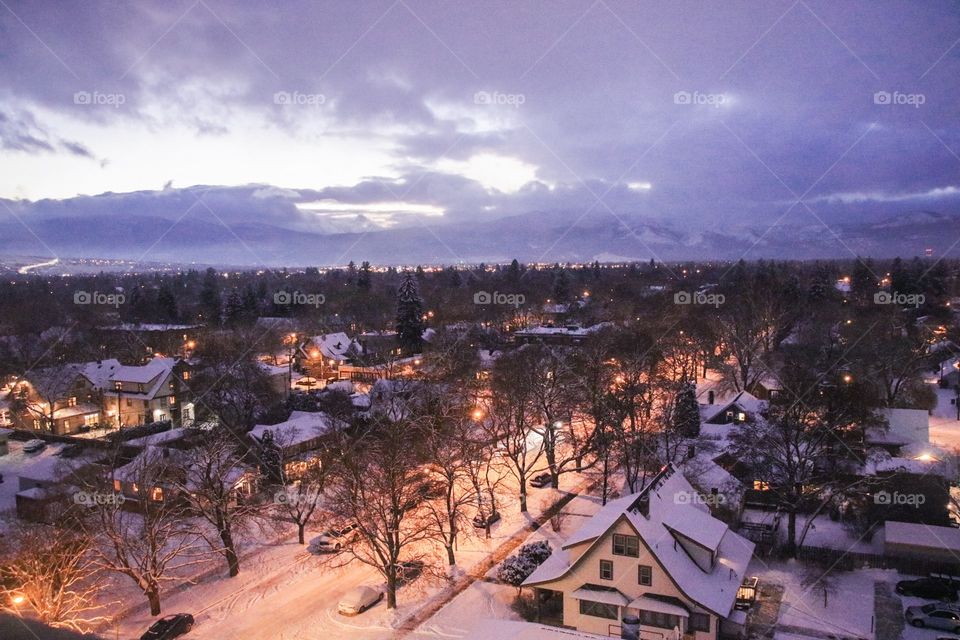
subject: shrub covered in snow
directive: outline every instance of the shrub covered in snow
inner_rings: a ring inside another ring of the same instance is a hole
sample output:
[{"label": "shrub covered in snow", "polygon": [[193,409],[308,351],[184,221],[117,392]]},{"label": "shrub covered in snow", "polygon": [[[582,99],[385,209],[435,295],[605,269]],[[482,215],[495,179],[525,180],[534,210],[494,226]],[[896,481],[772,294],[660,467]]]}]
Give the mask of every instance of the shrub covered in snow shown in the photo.
[{"label": "shrub covered in snow", "polygon": [[498,570],[498,580],[518,588],[518,592],[521,590],[523,581],[533,572],[537,565],[533,564],[527,559],[516,555],[509,557],[502,562]]},{"label": "shrub covered in snow", "polygon": [[546,540],[524,544],[519,551],[519,556],[528,560],[536,567],[543,563],[552,553],[552,548]]},{"label": "shrub covered in snow", "polygon": [[523,581],[532,574],[536,567],[543,563],[552,553],[552,548],[546,540],[523,545],[517,554],[509,557],[502,562],[498,570],[498,577],[502,582],[517,587],[519,593]]}]

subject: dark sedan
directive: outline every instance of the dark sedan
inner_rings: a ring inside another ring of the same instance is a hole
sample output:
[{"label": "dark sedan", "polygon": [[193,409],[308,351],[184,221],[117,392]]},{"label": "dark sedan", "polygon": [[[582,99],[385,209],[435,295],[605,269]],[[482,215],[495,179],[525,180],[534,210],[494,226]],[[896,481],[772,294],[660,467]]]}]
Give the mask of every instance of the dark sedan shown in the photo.
[{"label": "dark sedan", "polygon": [[550,486],[553,486],[553,481],[552,477],[550,473],[543,473],[536,476],[530,480],[530,486],[534,488],[542,488]]},{"label": "dark sedan", "polygon": [[947,581],[934,578],[923,578],[919,579],[899,581],[896,585],[896,591],[898,594],[929,599],[933,599],[950,602],[956,602],[958,598],[958,594],[957,585]]},{"label": "dark sedan", "polygon": [[156,622],[142,635],[140,640],[170,640],[189,633],[194,624],[194,617],[186,613],[179,613],[162,618]]}]

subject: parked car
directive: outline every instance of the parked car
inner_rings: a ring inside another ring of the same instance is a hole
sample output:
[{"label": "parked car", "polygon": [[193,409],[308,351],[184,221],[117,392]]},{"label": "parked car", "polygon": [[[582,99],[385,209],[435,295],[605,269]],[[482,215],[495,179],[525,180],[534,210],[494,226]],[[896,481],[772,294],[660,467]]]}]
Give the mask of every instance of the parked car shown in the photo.
[{"label": "parked car", "polygon": [[41,439],[32,439],[23,444],[23,452],[28,453],[32,453],[40,451],[46,447],[46,442]]},{"label": "parked car", "polygon": [[550,486],[553,486],[553,482],[552,477],[550,473],[543,473],[536,476],[530,480],[530,486],[534,488],[542,488]]},{"label": "parked car", "polygon": [[935,578],[923,578],[919,579],[899,581],[896,585],[895,589],[898,594],[923,598],[940,600],[950,602],[956,602],[958,599],[958,592],[957,585],[948,581]]},{"label": "parked car", "polygon": [[342,615],[356,615],[368,609],[381,600],[384,596],[383,592],[370,586],[363,585],[355,588],[345,594],[341,599],[338,605],[338,612]]},{"label": "parked car", "polygon": [[417,560],[412,561],[403,561],[398,564],[397,577],[398,582],[401,586],[412,582],[418,578],[423,573],[424,567],[424,562]]},{"label": "parked car", "polygon": [[501,519],[501,515],[497,512],[489,514],[484,518],[478,513],[473,520],[474,527],[484,529],[489,525],[492,525]]},{"label": "parked car", "polygon": [[186,634],[190,632],[194,624],[194,618],[191,614],[183,613],[179,613],[164,617],[157,621],[142,635],[140,640],[169,640]]},{"label": "parked car", "polygon": [[445,496],[445,490],[443,482],[434,482],[426,481],[419,485],[403,506],[405,512],[413,509],[421,503],[427,500],[435,499]]},{"label": "parked car", "polygon": [[339,552],[344,547],[353,542],[357,535],[357,526],[354,522],[343,526],[340,526],[329,529],[322,534],[312,539],[309,544],[309,549],[315,552]]},{"label": "parked car", "polygon": [[906,620],[915,627],[927,627],[946,630],[956,633],[960,633],[960,609],[956,605],[932,603],[926,605],[908,607],[905,613]]}]

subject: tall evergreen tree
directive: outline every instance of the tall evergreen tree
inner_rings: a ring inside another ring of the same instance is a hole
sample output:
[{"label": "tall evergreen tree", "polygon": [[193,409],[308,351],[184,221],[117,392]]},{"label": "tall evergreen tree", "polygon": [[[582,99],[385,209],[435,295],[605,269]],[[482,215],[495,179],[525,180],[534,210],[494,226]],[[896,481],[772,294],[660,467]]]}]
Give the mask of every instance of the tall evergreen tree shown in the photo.
[{"label": "tall evergreen tree", "polygon": [[422,335],[424,330],[423,315],[423,306],[415,276],[409,272],[405,272],[397,294],[397,306],[396,327],[398,343],[403,352],[407,354],[419,353],[422,345]]},{"label": "tall evergreen tree", "polygon": [[200,296],[200,301],[202,310],[203,318],[209,325],[214,326],[220,322],[221,310],[220,283],[216,273],[212,268],[208,268],[205,272],[201,287]]},{"label": "tall evergreen tree", "polygon": [[177,322],[179,319],[179,314],[177,302],[175,295],[170,287],[165,284],[161,288],[158,294],[157,302],[161,318],[169,322]]},{"label": "tall evergreen tree", "polygon": [[686,437],[695,437],[699,435],[701,427],[701,422],[698,403],[696,397],[696,388],[693,382],[687,381],[676,397],[675,402],[676,403],[673,418],[673,425],[676,432]]},{"label": "tall evergreen tree", "polygon": [[357,279],[357,287],[364,290],[369,290],[371,286],[371,278],[370,263],[367,261],[362,261],[360,269]]},{"label": "tall evergreen tree", "polygon": [[553,296],[556,302],[561,303],[570,301],[570,289],[571,285],[569,277],[565,269],[564,268],[560,268],[557,273],[554,281],[553,292]]}]

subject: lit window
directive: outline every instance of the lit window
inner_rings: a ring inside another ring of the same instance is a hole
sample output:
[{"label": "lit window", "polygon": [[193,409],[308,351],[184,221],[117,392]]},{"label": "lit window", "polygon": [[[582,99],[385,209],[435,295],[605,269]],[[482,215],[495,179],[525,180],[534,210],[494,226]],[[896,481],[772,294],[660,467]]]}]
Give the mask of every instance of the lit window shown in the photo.
[{"label": "lit window", "polygon": [[77,397],[75,396],[71,396],[68,400],[68,406],[71,407],[75,407],[77,404]]},{"label": "lit window", "polygon": [[770,487],[768,482],[760,480],[754,480],[753,485],[754,490],[761,491],[769,491]]},{"label": "lit window", "polygon": [[191,372],[189,371],[184,371],[182,374],[182,379],[185,380],[190,380],[191,376]]},{"label": "lit window", "polygon": [[138,494],[139,492],[139,487],[137,483],[132,483],[132,486],[131,486],[133,494]]},{"label": "lit window", "polygon": [[122,491],[122,484],[120,480],[118,479],[114,479],[113,485],[114,487],[114,491],[118,493]]},{"label": "lit window", "polygon": [[88,414],[84,416],[84,422],[86,426],[91,427],[97,425],[99,422],[99,418],[98,414]]},{"label": "lit window", "polygon": [[151,492],[151,500],[158,502],[162,502],[164,498],[163,491],[162,487],[154,487]]}]

